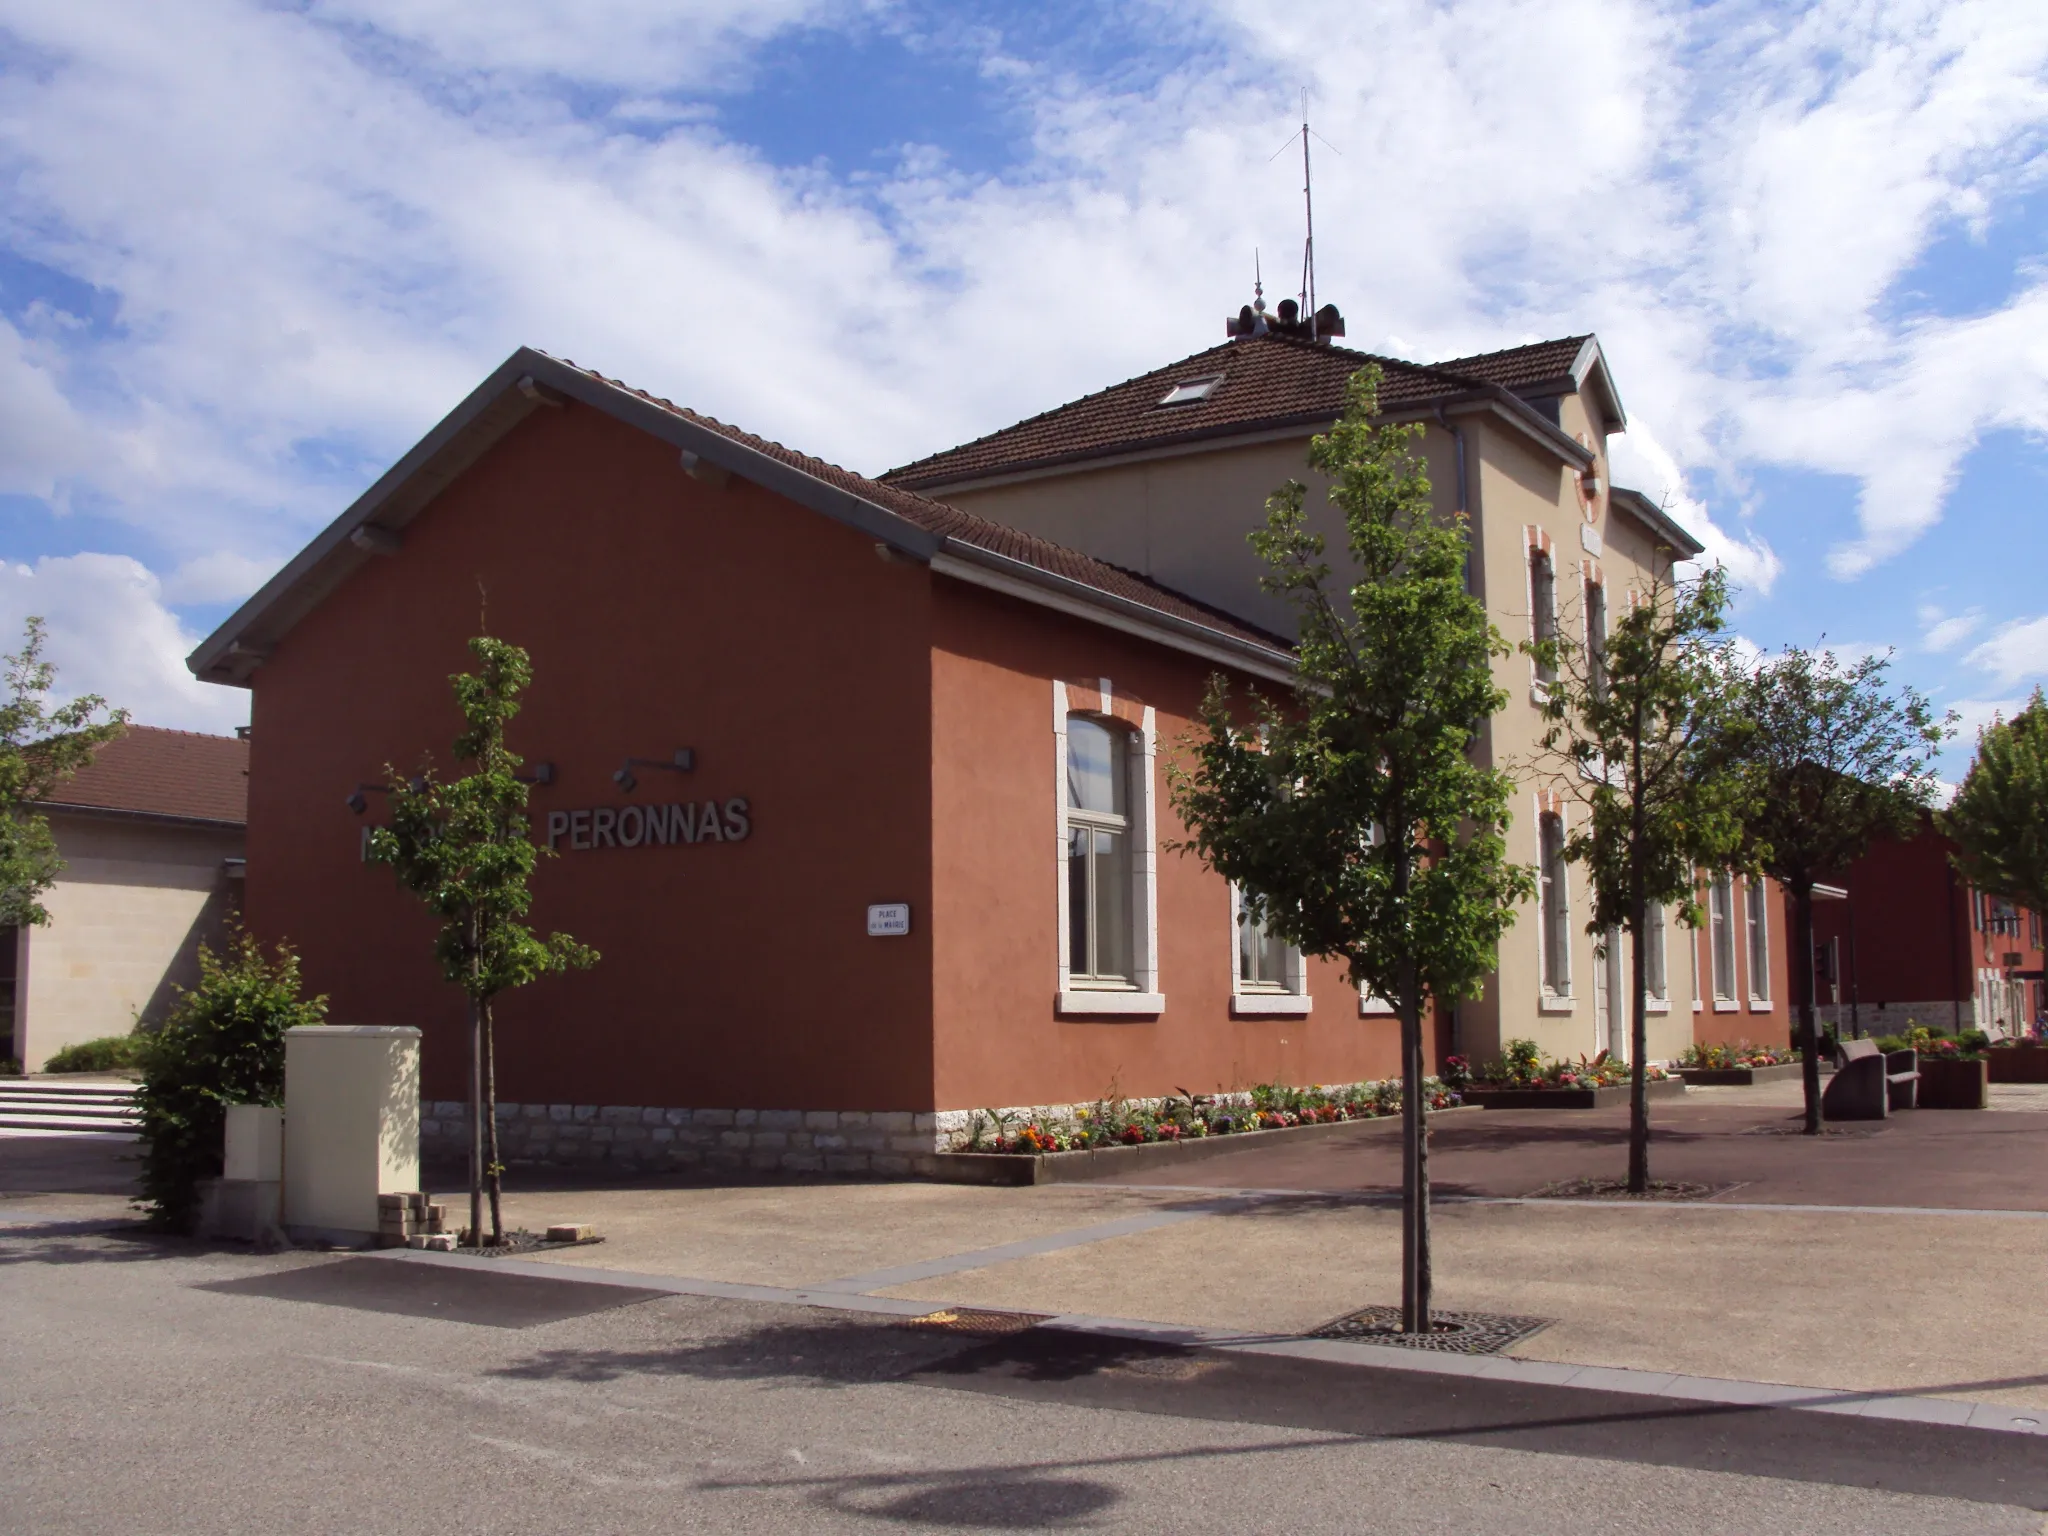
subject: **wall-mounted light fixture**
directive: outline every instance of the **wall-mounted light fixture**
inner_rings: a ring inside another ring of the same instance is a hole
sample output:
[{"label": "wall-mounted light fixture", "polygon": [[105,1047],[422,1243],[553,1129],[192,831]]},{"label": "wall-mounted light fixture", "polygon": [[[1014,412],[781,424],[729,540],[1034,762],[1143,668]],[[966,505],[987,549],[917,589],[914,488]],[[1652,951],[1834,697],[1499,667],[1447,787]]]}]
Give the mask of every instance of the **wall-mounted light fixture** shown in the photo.
[{"label": "wall-mounted light fixture", "polygon": [[694,751],[685,747],[676,751],[671,760],[628,757],[620,769],[613,774],[614,781],[622,790],[630,792],[637,787],[637,779],[632,770],[637,767],[689,773],[694,770]]},{"label": "wall-mounted light fixture", "polygon": [[513,775],[516,781],[542,786],[552,785],[556,776],[556,765],[549,761],[540,761],[531,764],[531,772]]},{"label": "wall-mounted light fixture", "polygon": [[363,814],[367,807],[366,792],[390,793],[390,786],[376,783],[359,783],[356,787],[346,798],[345,803],[352,812],[358,815]]}]

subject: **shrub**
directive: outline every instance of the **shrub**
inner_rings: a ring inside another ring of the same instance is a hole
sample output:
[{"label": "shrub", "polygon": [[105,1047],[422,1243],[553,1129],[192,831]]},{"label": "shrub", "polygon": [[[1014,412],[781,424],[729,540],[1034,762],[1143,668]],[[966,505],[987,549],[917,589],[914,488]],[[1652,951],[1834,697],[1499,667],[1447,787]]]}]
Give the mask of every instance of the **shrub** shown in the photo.
[{"label": "shrub", "polygon": [[325,998],[301,999],[298,958],[281,944],[272,957],[245,931],[231,936],[221,956],[203,945],[199,952],[200,979],[196,988],[183,993],[165,1024],[145,1041],[140,1064],[144,1080],[137,1096],[144,1147],[140,1201],[153,1225],[173,1231],[189,1231],[197,1214],[199,1182],[220,1175],[226,1106],[241,1103],[280,1105],[284,1086],[284,1033],[289,1027],[324,1023]]},{"label": "shrub", "polygon": [[138,1066],[146,1038],[137,1033],[124,1036],[107,1036],[66,1046],[52,1055],[42,1069],[49,1073],[97,1073],[129,1070]]}]

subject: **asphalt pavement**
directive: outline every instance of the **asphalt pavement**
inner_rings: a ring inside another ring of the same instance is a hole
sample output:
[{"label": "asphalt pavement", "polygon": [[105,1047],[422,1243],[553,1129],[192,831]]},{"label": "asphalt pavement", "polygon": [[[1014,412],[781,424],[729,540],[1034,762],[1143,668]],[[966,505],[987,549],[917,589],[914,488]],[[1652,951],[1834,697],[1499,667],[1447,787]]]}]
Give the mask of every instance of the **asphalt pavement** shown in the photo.
[{"label": "asphalt pavement", "polygon": [[650,1293],[627,1286],[423,1267],[367,1256],[256,1253],[107,1232],[50,1199],[1,1199],[0,1283],[1,1530],[98,1533],[493,1531],[1259,1530],[1448,1532],[2039,1533],[2048,1492],[2048,1439],[1468,1382],[1049,1333],[968,1333],[822,1309]]}]

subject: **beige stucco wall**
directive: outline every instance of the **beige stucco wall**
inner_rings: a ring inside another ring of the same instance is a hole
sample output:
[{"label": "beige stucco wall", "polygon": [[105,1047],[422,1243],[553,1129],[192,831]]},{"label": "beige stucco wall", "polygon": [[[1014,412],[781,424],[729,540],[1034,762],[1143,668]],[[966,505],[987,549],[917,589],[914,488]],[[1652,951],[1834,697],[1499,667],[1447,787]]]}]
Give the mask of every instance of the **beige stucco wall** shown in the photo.
[{"label": "beige stucco wall", "polygon": [[[1310,517],[1340,554],[1342,522],[1327,502],[1327,483],[1307,471],[1307,432],[1246,446],[1198,445],[1195,451],[933,494],[948,502],[1105,558],[1286,635],[1294,632],[1286,606],[1257,589],[1262,567],[1244,540],[1262,521],[1265,498],[1290,477],[1307,482]],[[1527,529],[1542,528],[1552,541],[1560,627],[1568,635],[1583,635],[1583,593],[1589,563],[1597,562],[1607,591],[1610,625],[1620,616],[1629,588],[1644,589],[1669,566],[1647,529],[1609,508],[1606,433],[1579,395],[1557,401],[1557,425],[1592,450],[1601,489],[1589,511],[1582,502],[1575,473],[1560,456],[1485,409],[1463,409],[1450,415],[1466,441],[1466,501],[1476,545],[1475,586],[1509,646],[1532,638]],[[1541,1003],[1537,911],[1531,902],[1501,943],[1499,968],[1480,999],[1461,1004],[1456,1018],[1459,1047],[1477,1060],[1494,1056],[1508,1038],[1533,1038],[1550,1057],[1592,1056],[1605,1045],[1595,975],[1604,965],[1584,924],[1592,902],[1582,869],[1569,867],[1573,981],[1569,1000]],[[1536,795],[1547,784],[1557,788],[1558,764],[1543,753],[1533,662],[1518,653],[1497,659],[1494,674],[1509,700],[1484,733],[1477,755],[1518,779],[1508,856],[1527,865],[1537,863]],[[1647,1021],[1651,1060],[1676,1058],[1695,1037],[1688,933],[1673,918],[1667,941],[1668,1008]],[[1441,423],[1425,417],[1422,451],[1439,509],[1456,507],[1455,441]],[[1752,1016],[1746,1000],[1737,1017],[1713,1018],[1711,1001],[1700,1039],[1769,1038],[1774,1021]],[[1619,954],[1624,1035],[1631,960],[1625,939]],[[1781,953],[1782,934],[1773,934],[1773,955]]]},{"label": "beige stucco wall", "polygon": [[241,833],[114,817],[50,816],[65,869],[42,900],[51,917],[48,925],[24,930],[15,1045],[28,1071],[38,1070],[51,1054],[71,1043],[130,1031],[138,1021],[155,1023],[172,1002],[174,988],[195,980],[198,942],[216,935],[236,896],[222,861],[243,854]]}]

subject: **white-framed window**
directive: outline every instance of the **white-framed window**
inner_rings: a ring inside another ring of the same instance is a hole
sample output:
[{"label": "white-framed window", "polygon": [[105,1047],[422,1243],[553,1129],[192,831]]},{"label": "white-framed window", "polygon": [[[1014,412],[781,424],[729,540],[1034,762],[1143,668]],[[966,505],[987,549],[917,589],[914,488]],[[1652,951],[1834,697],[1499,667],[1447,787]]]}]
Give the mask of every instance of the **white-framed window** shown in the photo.
[{"label": "white-framed window", "polygon": [[1769,929],[1767,885],[1763,877],[1751,877],[1746,882],[1746,915],[1748,935],[1748,987],[1752,1010],[1768,1011],[1771,1005]]},{"label": "white-framed window", "polygon": [[[1555,641],[1558,637],[1555,566],[1550,552],[1539,544],[1532,543],[1529,552],[1529,579],[1532,639],[1539,644]],[[1535,685],[1539,694],[1545,694],[1558,677],[1555,661],[1538,660],[1535,664]]]},{"label": "white-framed window", "polygon": [[1653,901],[1648,903],[1645,915],[1645,933],[1643,953],[1647,1009],[1652,1012],[1668,1012],[1670,1006],[1667,959],[1667,915],[1663,903]]},{"label": "white-framed window", "polygon": [[1700,943],[1701,935],[1699,929],[1689,928],[1685,932],[1690,965],[1692,1010],[1700,1013],[1704,1007],[1702,992],[1702,970],[1700,962]]},{"label": "white-framed window", "polygon": [[1100,711],[1070,711],[1065,683],[1054,683],[1059,879],[1059,1011],[1064,1014],[1159,1013],[1165,1005],[1158,989],[1155,812],[1156,725],[1154,711],[1148,705],[1137,728],[1108,712],[1113,693],[1104,678]]},{"label": "white-framed window", "polygon": [[1709,888],[1709,914],[1708,933],[1714,1004],[1717,1011],[1733,1010],[1739,1006],[1736,999],[1736,964],[1735,951],[1736,933],[1732,875],[1724,873],[1714,878]]},{"label": "white-framed window", "polygon": [[1540,810],[1537,818],[1539,891],[1541,1004],[1568,1004],[1572,996],[1572,981],[1568,873],[1564,853],[1566,832],[1561,810]]},{"label": "white-framed window", "polygon": [[1238,1015],[1308,1015],[1313,1001],[1307,994],[1304,960],[1297,948],[1270,932],[1245,900],[1239,887],[1231,886],[1231,907],[1234,930],[1232,1012]]},{"label": "white-framed window", "polygon": [[1607,602],[1604,584],[1596,568],[1589,568],[1584,582],[1584,613],[1588,679],[1595,698],[1604,696],[1607,683],[1607,650],[1608,628]]}]

